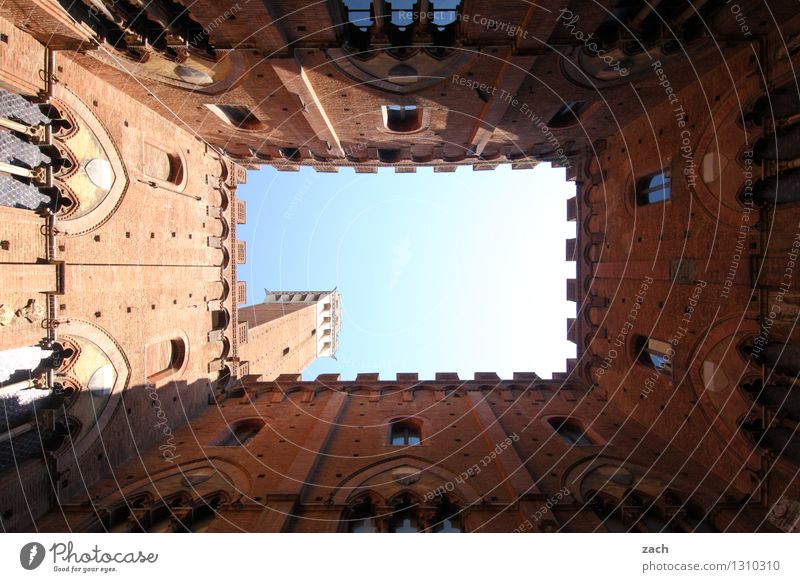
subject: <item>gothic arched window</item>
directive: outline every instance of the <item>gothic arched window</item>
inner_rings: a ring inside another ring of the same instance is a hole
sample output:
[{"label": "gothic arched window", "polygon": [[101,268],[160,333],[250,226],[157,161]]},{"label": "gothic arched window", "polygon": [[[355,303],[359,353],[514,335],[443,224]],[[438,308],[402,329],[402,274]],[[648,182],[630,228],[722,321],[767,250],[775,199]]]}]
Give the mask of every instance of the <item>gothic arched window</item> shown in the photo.
[{"label": "gothic arched window", "polygon": [[366,31],[374,24],[373,17],[373,9],[371,0],[344,0],[343,2],[345,9],[347,21],[356,28],[362,31]]},{"label": "gothic arched window", "polygon": [[459,533],[463,532],[461,513],[460,509],[455,505],[446,496],[441,498],[432,522],[431,528],[434,533]]},{"label": "gothic arched window", "polygon": [[784,342],[770,342],[765,345],[761,344],[757,346],[748,347],[745,352],[752,357],[759,364],[768,366],[779,372],[792,376],[800,375],[800,347]]},{"label": "gothic arched window", "polygon": [[376,519],[376,512],[374,504],[369,495],[365,495],[354,502],[350,507],[345,518],[347,525],[347,531],[351,533],[375,533],[378,531]]},{"label": "gothic arched window", "polygon": [[415,533],[420,530],[419,509],[419,503],[406,493],[402,493],[390,502],[391,508],[391,515],[389,516],[388,529],[389,533]]}]

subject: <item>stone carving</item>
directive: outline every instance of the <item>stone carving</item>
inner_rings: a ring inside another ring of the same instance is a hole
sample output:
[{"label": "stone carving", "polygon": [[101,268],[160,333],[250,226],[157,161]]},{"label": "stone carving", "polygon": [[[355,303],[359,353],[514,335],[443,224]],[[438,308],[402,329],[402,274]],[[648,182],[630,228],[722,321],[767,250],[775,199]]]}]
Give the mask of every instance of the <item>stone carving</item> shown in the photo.
[{"label": "stone carving", "polygon": [[15,316],[13,309],[6,305],[0,305],[0,326],[6,326],[10,324]]},{"label": "stone carving", "polygon": [[45,316],[45,308],[41,303],[34,299],[30,299],[26,306],[17,311],[16,314],[19,317],[23,317],[31,323],[42,320]]},{"label": "stone carving", "polygon": [[787,498],[788,497],[782,497],[773,505],[767,518],[769,522],[784,532],[800,532],[800,503]]}]

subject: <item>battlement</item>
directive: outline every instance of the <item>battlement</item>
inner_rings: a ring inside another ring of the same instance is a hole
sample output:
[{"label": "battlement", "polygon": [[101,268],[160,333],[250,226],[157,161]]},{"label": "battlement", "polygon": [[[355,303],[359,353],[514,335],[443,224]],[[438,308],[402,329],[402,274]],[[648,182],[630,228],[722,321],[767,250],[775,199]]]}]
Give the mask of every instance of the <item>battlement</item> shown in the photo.
[{"label": "battlement", "polygon": [[463,379],[456,373],[436,373],[433,379],[420,379],[418,373],[396,373],[392,378],[381,378],[379,373],[359,373],[353,380],[343,379],[340,374],[319,374],[315,380],[303,380],[302,374],[282,374],[273,381],[279,385],[314,383],[344,383],[360,385],[371,384],[402,384],[407,385],[430,384],[472,384],[483,387],[489,385],[513,384],[530,385],[544,383],[558,383],[562,381],[557,379],[545,380],[533,372],[514,372],[511,379],[503,379],[497,374],[493,372],[476,372],[471,379]]}]

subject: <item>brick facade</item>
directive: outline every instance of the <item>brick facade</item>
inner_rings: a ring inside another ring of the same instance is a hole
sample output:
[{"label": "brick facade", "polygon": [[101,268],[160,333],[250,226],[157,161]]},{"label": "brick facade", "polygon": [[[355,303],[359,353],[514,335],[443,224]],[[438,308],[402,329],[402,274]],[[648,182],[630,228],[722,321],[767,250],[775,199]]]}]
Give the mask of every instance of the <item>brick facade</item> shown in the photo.
[{"label": "brick facade", "polygon": [[[12,376],[2,387],[14,399],[32,383],[58,403],[30,413],[40,430],[0,427],[0,518],[5,531],[173,531],[392,531],[397,529],[481,531],[782,531],[796,529],[799,454],[796,374],[800,371],[797,322],[798,186],[792,132],[800,106],[791,91],[798,52],[782,42],[800,23],[789,5],[741,1],[744,23],[720,0],[705,2],[697,15],[668,5],[651,15],[645,2],[602,2],[626,24],[618,27],[595,2],[461,2],[455,23],[438,29],[422,18],[405,32],[381,17],[365,32],[348,23],[343,3],[196,1],[181,13],[176,2],[152,2],[143,27],[129,21],[127,33],[81,1],[13,0],[0,5],[0,118],[18,148],[38,147],[51,161],[33,169],[9,159],[0,188],[32,188],[51,203],[0,206],[0,351],[31,346],[63,348],[47,364]],[[303,382],[298,375],[318,355],[335,353],[338,322],[323,336],[325,301],[272,299],[246,308],[246,286],[235,273],[249,252],[235,234],[248,212],[235,193],[248,171],[266,163],[289,172],[308,165],[323,173],[349,167],[368,174],[387,166],[402,174],[426,166],[448,173],[462,164],[489,171],[502,162],[524,170],[544,161],[566,167],[577,188],[566,215],[577,224],[577,239],[567,242],[566,257],[578,266],[566,292],[578,310],[566,327],[578,350],[567,371],[546,382],[526,372],[505,380],[485,373],[468,380],[444,373],[430,380],[403,373],[393,381],[365,373],[350,381],[331,375]],[[13,106],[47,113],[47,131],[21,128]],[[777,173],[783,178],[776,194],[768,188]],[[769,152],[779,138],[778,159]]]}]

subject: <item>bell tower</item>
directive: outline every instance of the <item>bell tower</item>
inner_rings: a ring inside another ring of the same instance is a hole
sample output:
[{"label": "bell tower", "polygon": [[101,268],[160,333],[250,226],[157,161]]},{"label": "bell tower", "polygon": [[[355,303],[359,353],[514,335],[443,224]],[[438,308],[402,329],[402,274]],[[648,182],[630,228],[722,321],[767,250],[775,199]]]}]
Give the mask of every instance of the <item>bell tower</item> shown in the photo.
[{"label": "bell tower", "polygon": [[259,304],[240,308],[238,314],[238,322],[247,324],[246,340],[239,345],[239,356],[242,362],[248,362],[249,374],[260,376],[266,382],[282,374],[300,373],[318,357],[335,357],[341,323],[341,296],[337,290],[327,291],[266,291],[265,301]]}]

